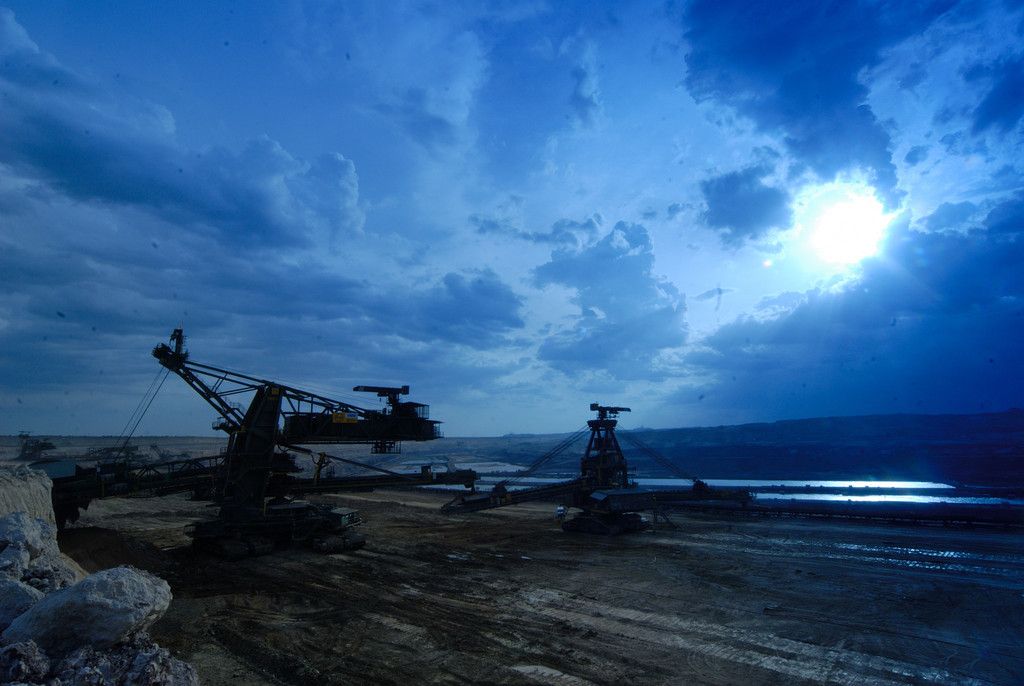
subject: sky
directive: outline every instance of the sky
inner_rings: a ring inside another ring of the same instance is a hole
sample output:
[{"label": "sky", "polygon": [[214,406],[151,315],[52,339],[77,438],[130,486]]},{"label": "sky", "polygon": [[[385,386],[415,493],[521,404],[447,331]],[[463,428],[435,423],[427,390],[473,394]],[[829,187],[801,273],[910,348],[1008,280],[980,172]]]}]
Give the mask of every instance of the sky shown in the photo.
[{"label": "sky", "polygon": [[[838,415],[999,411],[1024,404],[1024,2],[853,2],[328,2],[0,2],[0,433],[118,434],[161,369],[149,352],[181,325],[193,359],[353,401],[353,384],[408,385],[450,436],[569,431],[583,425],[591,402],[631,406],[624,426],[664,428]],[[172,374],[137,430],[144,434],[211,434],[212,409]]]}]

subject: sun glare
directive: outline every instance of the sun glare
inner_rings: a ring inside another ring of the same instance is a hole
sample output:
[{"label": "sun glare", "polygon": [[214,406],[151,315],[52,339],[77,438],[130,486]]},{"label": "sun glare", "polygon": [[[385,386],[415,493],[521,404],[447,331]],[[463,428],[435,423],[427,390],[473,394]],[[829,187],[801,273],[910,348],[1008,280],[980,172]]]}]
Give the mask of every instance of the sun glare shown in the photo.
[{"label": "sun glare", "polygon": [[809,215],[804,223],[810,247],[818,258],[832,264],[850,265],[877,253],[892,217],[886,214],[882,205],[869,188],[856,187],[845,189],[829,189],[807,207]]}]

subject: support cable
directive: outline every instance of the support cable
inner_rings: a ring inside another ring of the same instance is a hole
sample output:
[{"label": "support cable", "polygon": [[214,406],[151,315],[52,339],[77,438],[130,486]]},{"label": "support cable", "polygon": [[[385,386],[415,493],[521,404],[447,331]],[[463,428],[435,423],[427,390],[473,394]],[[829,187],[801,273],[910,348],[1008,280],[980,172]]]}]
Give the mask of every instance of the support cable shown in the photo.
[{"label": "support cable", "polygon": [[506,488],[531,475],[543,466],[564,452],[573,444],[590,431],[589,426],[584,426],[583,428],[569,435],[531,464],[523,471],[510,478],[499,483]]},{"label": "support cable", "polygon": [[158,369],[151,382],[133,410],[117,438],[118,444],[124,436],[135,419],[137,414],[156,384],[159,378],[161,373],[166,370]]},{"label": "support cable", "polygon": [[685,472],[673,462],[659,453],[650,446],[629,433],[621,433],[620,436],[650,458],[654,459],[660,465],[671,473],[682,479],[693,481],[697,480],[694,476],[690,475]]},{"label": "support cable", "polygon": [[157,396],[163,385],[169,375],[170,370],[164,368],[163,375],[155,389],[149,394],[148,401],[146,401],[146,395],[142,397],[145,404],[138,416],[130,431],[118,448],[117,454],[122,455],[124,454],[129,442]]}]

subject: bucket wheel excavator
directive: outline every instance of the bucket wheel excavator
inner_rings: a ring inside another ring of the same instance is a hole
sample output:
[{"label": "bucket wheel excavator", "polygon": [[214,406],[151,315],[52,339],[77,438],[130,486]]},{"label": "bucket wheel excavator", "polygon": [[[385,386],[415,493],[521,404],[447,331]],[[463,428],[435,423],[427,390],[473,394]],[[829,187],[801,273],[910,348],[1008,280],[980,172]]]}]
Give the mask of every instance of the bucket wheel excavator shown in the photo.
[{"label": "bucket wheel excavator", "polygon": [[[369,444],[374,454],[400,453],[402,441],[427,441],[440,438],[439,421],[429,419],[429,406],[400,399],[410,387],[356,386],[353,391],[373,393],[387,402],[381,409],[372,410],[282,384],[193,361],[184,346],[185,337],[181,328],[172,332],[169,344],[159,343],[151,353],[164,368],[180,377],[218,413],[213,427],[228,434],[227,448],[220,456],[147,464],[124,461],[98,464],[95,468],[72,467],[72,472],[52,479],[54,507],[60,524],[77,519],[79,511],[95,498],[131,495],[159,495],[190,491],[195,499],[212,500],[219,508],[217,518],[192,524],[187,530],[196,547],[229,557],[261,554],[289,544],[303,544],[323,553],[361,548],[366,539],[353,528],[362,522],[357,512],[304,501],[299,496],[319,493],[442,484],[474,485],[477,476],[471,469],[434,472],[428,464],[415,473],[404,473],[313,449],[328,444]],[[376,474],[334,477],[331,463],[352,465]],[[304,476],[295,459],[299,454],[313,459],[314,476]],[[231,400],[248,394],[252,398],[244,411]]]},{"label": "bucket wheel excavator", "polygon": [[[752,498],[747,491],[713,489],[699,479],[683,476],[694,484],[688,489],[660,490],[639,488],[630,477],[628,464],[615,432],[618,414],[631,411],[628,407],[607,406],[591,403],[590,410],[597,413],[597,418],[588,420],[586,427],[570,435],[513,478],[496,484],[490,492],[459,495],[441,509],[450,514],[473,512],[538,500],[556,501],[567,507],[577,508],[580,512],[562,523],[563,531],[610,535],[645,530],[650,522],[640,514],[646,511],[661,512],[662,508],[675,502],[686,501],[729,500],[745,502]],[[590,434],[584,454],[580,461],[580,475],[574,479],[529,488],[515,489],[515,482],[532,475],[588,433]],[[629,437],[631,443],[674,473],[680,475],[678,467],[635,438]]]}]

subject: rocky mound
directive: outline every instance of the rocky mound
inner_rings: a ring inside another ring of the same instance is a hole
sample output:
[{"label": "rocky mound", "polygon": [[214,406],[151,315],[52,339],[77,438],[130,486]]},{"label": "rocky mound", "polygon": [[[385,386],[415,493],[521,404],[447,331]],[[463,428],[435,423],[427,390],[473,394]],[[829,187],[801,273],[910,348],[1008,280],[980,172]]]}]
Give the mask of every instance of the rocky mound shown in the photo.
[{"label": "rocky mound", "polygon": [[0,470],[0,515],[15,512],[23,512],[33,518],[40,518],[50,524],[56,524],[51,498],[52,482],[46,474],[21,465],[16,466],[4,465]]},{"label": "rocky mound", "polygon": [[[57,549],[56,530],[51,521],[18,510],[0,517],[0,684],[119,686],[190,686],[199,684],[194,668],[157,646],[145,632],[169,607],[171,596],[169,585],[160,578],[130,566],[111,568],[89,575]],[[32,473],[12,475],[10,470],[0,478],[0,504],[16,500],[7,491],[23,475],[30,484],[37,478]]]}]

